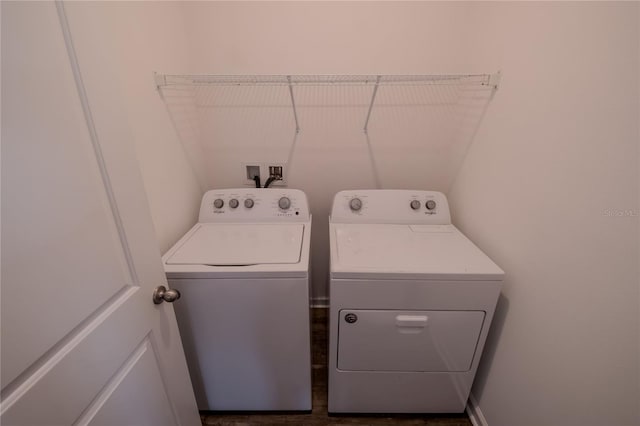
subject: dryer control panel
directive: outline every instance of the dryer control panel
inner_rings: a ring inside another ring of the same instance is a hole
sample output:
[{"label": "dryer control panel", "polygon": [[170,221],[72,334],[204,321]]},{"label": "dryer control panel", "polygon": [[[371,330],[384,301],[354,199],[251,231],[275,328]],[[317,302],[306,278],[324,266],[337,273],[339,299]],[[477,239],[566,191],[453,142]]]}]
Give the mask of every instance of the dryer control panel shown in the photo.
[{"label": "dryer control panel", "polygon": [[434,191],[404,190],[346,190],[337,193],[334,198],[331,216],[331,222],[346,223],[371,223],[445,225],[451,224],[450,212],[447,200],[443,193]]},{"label": "dryer control panel", "polygon": [[307,222],[311,219],[306,194],[301,190],[286,188],[270,188],[266,189],[258,188],[239,188],[237,189],[217,189],[206,192],[202,200],[199,218],[199,223],[238,222]]}]

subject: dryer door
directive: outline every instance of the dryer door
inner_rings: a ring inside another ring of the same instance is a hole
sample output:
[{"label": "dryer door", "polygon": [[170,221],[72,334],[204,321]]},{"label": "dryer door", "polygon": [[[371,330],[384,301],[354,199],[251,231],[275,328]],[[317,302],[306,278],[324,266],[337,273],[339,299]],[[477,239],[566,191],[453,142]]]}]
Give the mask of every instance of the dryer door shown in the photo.
[{"label": "dryer door", "polygon": [[341,310],[338,337],[338,369],[352,371],[394,371],[417,372],[464,372],[470,369],[485,315],[485,311],[405,311],[383,310]]}]

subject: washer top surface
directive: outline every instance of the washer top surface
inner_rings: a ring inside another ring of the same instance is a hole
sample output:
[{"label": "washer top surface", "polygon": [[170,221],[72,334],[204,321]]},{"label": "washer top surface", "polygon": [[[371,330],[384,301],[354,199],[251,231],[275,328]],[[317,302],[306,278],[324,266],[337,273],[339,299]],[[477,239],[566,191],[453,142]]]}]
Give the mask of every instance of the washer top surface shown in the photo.
[{"label": "washer top surface", "polygon": [[203,195],[199,220],[163,257],[164,268],[168,278],[177,279],[232,279],[241,278],[260,279],[265,278],[308,277],[311,227],[311,217],[306,196],[303,191],[287,188],[271,189],[246,188],[212,189]]},{"label": "washer top surface", "polygon": [[243,266],[261,264],[295,264],[300,262],[304,225],[299,223],[291,224],[218,224],[209,223],[196,225],[196,229],[189,236],[166,260],[166,264],[173,265]]}]

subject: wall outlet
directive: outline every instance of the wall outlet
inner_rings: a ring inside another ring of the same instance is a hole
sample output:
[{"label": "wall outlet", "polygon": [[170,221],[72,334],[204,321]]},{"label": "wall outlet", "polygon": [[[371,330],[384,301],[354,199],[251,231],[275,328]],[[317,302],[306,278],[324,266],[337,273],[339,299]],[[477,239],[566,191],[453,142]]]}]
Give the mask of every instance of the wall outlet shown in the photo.
[{"label": "wall outlet", "polygon": [[261,181],[262,186],[262,178],[263,174],[261,172],[261,164],[256,162],[251,163],[242,163],[242,185],[255,186],[254,176],[258,176]]},{"label": "wall outlet", "polygon": [[271,178],[271,177],[275,178],[270,185],[270,187],[275,186],[286,186],[285,173],[285,163],[267,163],[267,178]]},{"label": "wall outlet", "polygon": [[241,179],[242,185],[247,186],[255,186],[254,176],[258,176],[260,179],[260,184],[263,188],[267,180],[271,177],[275,177],[275,179],[271,182],[269,187],[282,187],[287,186],[286,175],[286,163],[272,162],[248,162],[240,164],[242,172]]}]

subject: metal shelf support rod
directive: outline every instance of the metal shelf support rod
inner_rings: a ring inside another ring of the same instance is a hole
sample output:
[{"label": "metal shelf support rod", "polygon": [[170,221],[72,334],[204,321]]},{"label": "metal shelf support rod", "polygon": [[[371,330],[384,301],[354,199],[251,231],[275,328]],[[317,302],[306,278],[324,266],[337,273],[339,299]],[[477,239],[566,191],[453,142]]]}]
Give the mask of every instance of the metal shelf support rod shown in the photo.
[{"label": "metal shelf support rod", "polygon": [[287,78],[288,84],[291,100],[293,111],[296,129],[295,128],[296,134],[298,134],[300,130],[295,101],[293,89],[291,76],[289,75]]},{"label": "metal shelf support rod", "polygon": [[380,81],[381,77],[379,74],[376,78],[376,80],[375,85],[372,94],[372,96],[369,107],[364,126],[364,133],[367,134],[368,132],[368,125],[372,111],[372,110],[376,96]]}]

